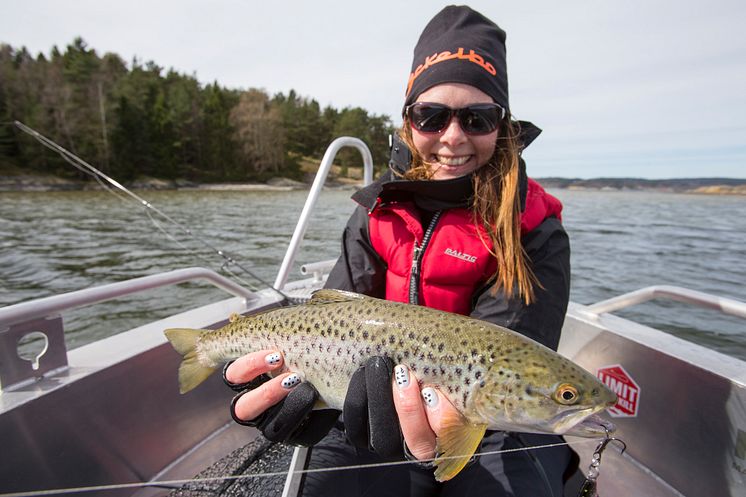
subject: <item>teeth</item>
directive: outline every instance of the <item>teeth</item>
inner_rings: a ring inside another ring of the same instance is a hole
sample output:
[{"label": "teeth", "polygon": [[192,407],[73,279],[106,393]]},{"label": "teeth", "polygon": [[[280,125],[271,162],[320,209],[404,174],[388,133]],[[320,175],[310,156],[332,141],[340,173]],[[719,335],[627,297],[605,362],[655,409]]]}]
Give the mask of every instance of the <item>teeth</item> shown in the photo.
[{"label": "teeth", "polygon": [[438,162],[444,165],[451,166],[460,166],[464,164],[469,160],[471,156],[449,157],[438,155],[436,155]]}]

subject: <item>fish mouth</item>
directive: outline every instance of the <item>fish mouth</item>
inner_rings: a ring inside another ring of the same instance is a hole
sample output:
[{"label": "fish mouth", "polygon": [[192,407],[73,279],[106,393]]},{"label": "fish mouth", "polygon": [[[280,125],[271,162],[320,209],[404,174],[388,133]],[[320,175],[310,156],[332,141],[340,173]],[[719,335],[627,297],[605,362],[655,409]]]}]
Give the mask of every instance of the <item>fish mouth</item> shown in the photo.
[{"label": "fish mouth", "polygon": [[616,431],[616,425],[610,421],[602,417],[598,414],[592,414],[580,422],[572,427],[563,434],[568,435],[586,437],[590,438],[606,436],[610,435]]}]

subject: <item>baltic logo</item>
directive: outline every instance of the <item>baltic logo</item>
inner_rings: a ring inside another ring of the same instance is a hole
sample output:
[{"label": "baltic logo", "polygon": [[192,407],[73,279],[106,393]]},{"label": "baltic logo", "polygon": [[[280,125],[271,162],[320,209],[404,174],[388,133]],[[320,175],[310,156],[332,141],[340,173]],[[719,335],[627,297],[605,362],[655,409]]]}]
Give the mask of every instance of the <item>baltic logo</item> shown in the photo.
[{"label": "baltic logo", "polygon": [[627,372],[621,365],[617,364],[598,369],[597,376],[608,388],[617,394],[618,398],[617,403],[607,410],[612,417],[636,417],[639,404],[640,392],[640,388]]},{"label": "baltic logo", "polygon": [[476,263],[477,257],[451,249],[452,248],[446,248],[444,252],[445,254],[465,261],[471,263]]}]

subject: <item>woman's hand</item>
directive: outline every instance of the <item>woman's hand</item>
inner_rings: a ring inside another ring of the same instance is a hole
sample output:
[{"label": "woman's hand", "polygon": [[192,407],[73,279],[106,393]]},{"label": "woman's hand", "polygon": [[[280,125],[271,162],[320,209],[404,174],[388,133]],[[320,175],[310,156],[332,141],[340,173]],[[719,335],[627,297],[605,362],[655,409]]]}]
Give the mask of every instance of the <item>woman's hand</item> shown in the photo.
[{"label": "woman's hand", "polygon": [[287,372],[270,379],[266,374],[283,368],[284,361],[281,353],[270,349],[244,355],[226,366],[223,374],[226,384],[240,393],[235,396],[231,403],[231,415],[237,423],[258,428],[268,440],[299,445],[313,445],[326,435],[333,425],[339,415],[339,411],[329,410],[311,412],[318,397],[318,393],[311,383],[304,382],[297,373]]},{"label": "woman's hand", "polygon": [[436,454],[436,436],[440,433],[441,419],[448,415],[455,414],[456,409],[444,395],[435,388],[426,385],[421,390],[417,379],[414,374],[407,366],[399,365],[394,368],[393,387],[394,404],[398,415],[402,433],[410,453],[418,460],[424,460],[433,459]]},{"label": "woman's hand", "polygon": [[224,380],[235,390],[247,390],[238,396],[233,403],[233,414],[237,421],[252,422],[268,409],[284,399],[290,392],[294,388],[301,383],[300,377],[295,373],[285,373],[271,379],[262,376],[269,372],[281,369],[284,364],[282,354],[272,350],[264,350],[243,356],[230,363],[224,371]]}]

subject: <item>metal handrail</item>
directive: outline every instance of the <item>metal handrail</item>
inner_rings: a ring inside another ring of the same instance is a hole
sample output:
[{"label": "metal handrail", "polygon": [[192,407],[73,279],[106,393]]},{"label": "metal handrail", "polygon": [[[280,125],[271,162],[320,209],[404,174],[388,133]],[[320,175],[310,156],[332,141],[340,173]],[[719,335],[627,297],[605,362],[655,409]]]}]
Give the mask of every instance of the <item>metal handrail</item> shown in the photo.
[{"label": "metal handrail", "polygon": [[[359,150],[363,158],[364,167],[363,182],[366,186],[373,182],[373,163],[372,156],[368,148],[362,140],[351,137],[341,137],[334,140],[327,149],[322,160],[309,193],[274,283],[274,288],[281,290],[286,284],[290,269],[297,255],[308,224],[311,212],[316,203],[334,159],[341,148],[350,146]],[[300,487],[300,472],[305,466],[308,456],[308,448],[296,447],[293,456],[284,487],[282,497],[292,497],[297,495]]]},{"label": "metal handrail", "polygon": [[192,267],[128,280],[53,296],[0,308],[0,329],[4,328],[13,324],[55,315],[63,311],[109,300],[150,289],[177,284],[199,279],[206,280],[215,286],[248,302],[257,298],[256,294],[244,288],[232,281],[209,269],[198,267]]},{"label": "metal handrail", "polygon": [[349,146],[359,150],[363,158],[364,168],[363,182],[365,186],[372,182],[373,174],[373,163],[372,156],[368,148],[362,140],[351,137],[341,137],[334,140],[327,149],[318,170],[295,229],[274,284],[274,288],[282,289],[287,281],[290,269],[295,259],[307,227],[311,212],[318,198],[334,159],[341,148]]},{"label": "metal handrail", "polygon": [[664,285],[647,287],[587,306],[584,311],[597,315],[604,313],[609,313],[658,298],[662,298],[691,304],[719,311],[723,313],[739,317],[746,318],[746,303],[733,299],[725,298],[681,287]]}]

